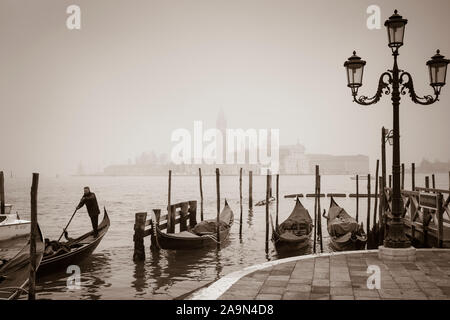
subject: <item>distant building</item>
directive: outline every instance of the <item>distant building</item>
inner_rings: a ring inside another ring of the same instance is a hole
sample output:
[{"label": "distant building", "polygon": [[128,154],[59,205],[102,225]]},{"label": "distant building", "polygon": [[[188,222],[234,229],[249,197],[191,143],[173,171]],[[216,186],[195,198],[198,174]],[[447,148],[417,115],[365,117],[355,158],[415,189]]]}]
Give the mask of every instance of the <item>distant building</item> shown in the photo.
[{"label": "distant building", "polygon": [[[226,147],[227,143],[226,139],[227,121],[221,107],[216,122],[216,127],[222,133],[224,164],[199,164],[192,161],[193,164],[182,164],[176,165],[169,162],[166,154],[159,156],[154,152],[144,153],[135,159],[135,164],[123,165],[115,165],[105,168],[104,175],[165,175],[170,170],[177,175],[197,175],[200,167],[203,175],[215,175],[215,168],[219,168],[221,175],[238,175],[241,167],[246,172],[252,170],[256,175],[261,172],[262,166],[258,164],[249,164],[249,145],[245,151],[245,163],[236,163],[238,158],[236,152],[233,157],[235,160],[233,164],[226,164]],[[340,174],[365,174],[369,172],[369,157],[362,155],[354,155],[338,156],[323,154],[306,154],[304,146],[297,142],[297,144],[291,145],[280,146],[279,153],[279,170],[280,174],[288,175],[315,174],[315,165],[319,165],[321,174],[335,175]],[[268,144],[268,149],[270,150],[271,141],[269,139]]]}]

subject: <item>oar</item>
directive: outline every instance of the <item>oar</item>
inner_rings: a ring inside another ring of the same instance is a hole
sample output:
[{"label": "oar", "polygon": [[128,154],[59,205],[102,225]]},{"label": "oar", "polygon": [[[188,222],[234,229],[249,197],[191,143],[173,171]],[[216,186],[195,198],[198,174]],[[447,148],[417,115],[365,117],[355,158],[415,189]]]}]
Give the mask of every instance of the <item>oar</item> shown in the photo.
[{"label": "oar", "polygon": [[71,222],[74,216],[78,209],[75,209],[75,210],[68,223],[64,229],[62,233],[58,239],[57,241],[59,242],[61,238]]}]

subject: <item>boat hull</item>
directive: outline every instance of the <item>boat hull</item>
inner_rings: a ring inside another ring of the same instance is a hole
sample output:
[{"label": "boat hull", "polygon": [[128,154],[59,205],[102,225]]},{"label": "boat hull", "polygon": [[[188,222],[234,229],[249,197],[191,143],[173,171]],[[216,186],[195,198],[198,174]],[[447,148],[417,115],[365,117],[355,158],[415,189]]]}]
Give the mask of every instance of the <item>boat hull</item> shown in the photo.
[{"label": "boat hull", "polygon": [[[12,300],[20,297],[28,283],[31,265],[30,258],[30,247],[29,236],[27,236],[5,241],[1,244],[8,247],[3,250],[7,252],[8,248],[13,249],[16,245],[22,248],[15,252],[12,257],[10,256],[7,263],[4,264],[0,269],[0,275],[5,278],[0,279],[0,300]],[[38,225],[38,237],[36,237],[36,265],[38,268],[42,260],[45,245],[41,231]]]},{"label": "boat hull", "polygon": [[363,250],[365,247],[367,240],[367,238],[362,236],[358,236],[354,237],[353,238],[351,234],[349,235],[345,235],[341,237],[338,238],[334,237],[330,237],[331,241],[330,243],[332,248],[335,251],[344,251]]},{"label": "boat hull", "polygon": [[272,241],[273,240],[275,247],[277,251],[290,251],[303,249],[309,246],[311,241],[311,233],[307,236],[309,237],[304,237],[300,239],[295,240],[291,240],[291,241],[280,238],[278,234],[277,236],[274,232]]},{"label": "boat hull", "polygon": [[[213,233],[205,235],[196,235],[187,231],[183,233],[166,233],[161,231],[158,226],[159,221],[154,229],[157,229],[151,242],[155,241],[157,246],[161,249],[178,250],[186,250],[208,248],[215,246],[217,246],[217,237],[216,233]],[[226,225],[219,233],[221,243],[227,240],[234,220],[234,215],[231,209],[225,201],[225,206],[220,216],[220,220],[226,224]]]},{"label": "boat hull", "polygon": [[99,234],[97,238],[93,238],[92,231],[78,238],[83,240],[77,242],[77,239],[73,240],[73,243],[79,243],[81,246],[70,251],[70,252],[55,256],[48,257],[44,257],[38,270],[37,275],[39,276],[43,276],[66,269],[69,265],[80,264],[85,259],[90,256],[97,247],[109,229],[110,221],[106,211],[106,209],[103,220],[99,227]]},{"label": "boat hull", "polygon": [[0,223],[0,241],[4,241],[9,239],[13,239],[19,237],[26,236],[30,231],[30,221],[24,220],[18,220],[16,215],[14,214],[12,215],[8,215],[5,220]]}]

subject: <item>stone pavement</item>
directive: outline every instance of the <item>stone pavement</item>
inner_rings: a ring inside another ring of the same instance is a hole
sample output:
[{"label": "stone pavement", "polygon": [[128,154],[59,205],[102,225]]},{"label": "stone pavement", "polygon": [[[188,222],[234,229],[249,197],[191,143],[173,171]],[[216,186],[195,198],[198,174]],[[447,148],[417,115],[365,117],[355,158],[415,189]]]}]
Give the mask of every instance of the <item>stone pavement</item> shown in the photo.
[{"label": "stone pavement", "polygon": [[[378,253],[373,250],[369,252],[360,251],[342,254],[331,254],[316,256],[278,264],[253,272],[242,277],[224,292],[221,292],[219,299],[228,300],[255,299],[282,300],[323,300],[334,299],[338,300],[409,299],[450,299],[450,249],[418,249],[416,262],[400,262],[382,261],[378,259]],[[367,271],[369,265],[374,265],[380,267],[381,277],[380,289],[368,289],[367,280],[370,275]]]}]

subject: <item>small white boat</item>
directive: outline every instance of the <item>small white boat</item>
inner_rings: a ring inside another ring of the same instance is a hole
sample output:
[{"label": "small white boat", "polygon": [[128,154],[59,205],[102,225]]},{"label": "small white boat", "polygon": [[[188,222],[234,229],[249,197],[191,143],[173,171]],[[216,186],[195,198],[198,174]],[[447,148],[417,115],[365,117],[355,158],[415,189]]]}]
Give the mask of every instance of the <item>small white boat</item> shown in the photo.
[{"label": "small white boat", "polygon": [[26,220],[22,220],[17,213],[11,213],[12,205],[6,204],[5,207],[5,214],[0,214],[0,241],[12,239],[18,237],[24,236],[30,232],[30,221]]}]

